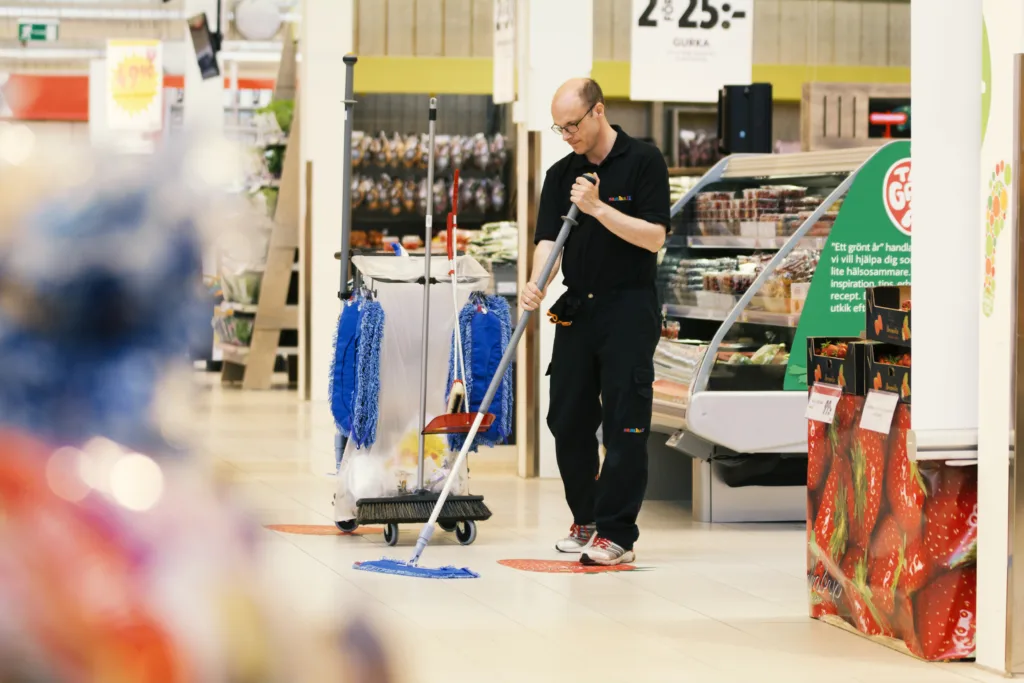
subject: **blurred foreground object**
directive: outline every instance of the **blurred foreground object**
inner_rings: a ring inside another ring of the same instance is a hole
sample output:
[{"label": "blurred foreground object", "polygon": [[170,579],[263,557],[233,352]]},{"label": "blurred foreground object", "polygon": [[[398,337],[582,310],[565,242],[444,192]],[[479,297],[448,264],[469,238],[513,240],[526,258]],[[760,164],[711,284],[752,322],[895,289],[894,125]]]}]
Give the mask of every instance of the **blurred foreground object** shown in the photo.
[{"label": "blurred foreground object", "polygon": [[164,464],[96,438],[81,450],[64,447],[56,451],[26,436],[7,431],[0,438],[0,680],[19,683],[41,681],[149,683],[216,681],[332,683],[362,680],[345,677],[340,634],[319,633],[272,604],[273,588],[260,582],[251,528],[241,514],[220,500],[212,487],[176,460]]},{"label": "blurred foreground object", "polygon": [[54,167],[52,173],[25,154],[16,164],[0,155],[0,681],[8,683],[386,683],[389,679],[380,645],[353,652],[352,641],[378,643],[359,620],[347,631],[336,624],[316,629],[276,598],[281,592],[263,580],[257,542],[261,530],[228,499],[228,491],[192,458],[162,456],[185,453],[169,436],[159,413],[173,369],[185,367],[190,335],[211,321],[203,307],[201,253],[207,227],[228,228],[215,198],[216,165],[209,148],[150,157],[82,158],[74,169]]},{"label": "blurred foreground object", "polygon": [[46,193],[37,186],[46,179],[40,166],[0,166],[0,185],[16,177],[34,204],[20,208],[0,230],[0,424],[26,430],[58,445],[79,445],[90,436],[100,435],[130,446],[156,452],[168,449],[154,414],[155,393],[169,370],[183,363],[194,335],[209,323],[209,311],[202,308],[202,224],[214,209],[213,193],[188,180],[186,153],[165,154],[152,157],[80,157],[77,182],[68,179]]}]

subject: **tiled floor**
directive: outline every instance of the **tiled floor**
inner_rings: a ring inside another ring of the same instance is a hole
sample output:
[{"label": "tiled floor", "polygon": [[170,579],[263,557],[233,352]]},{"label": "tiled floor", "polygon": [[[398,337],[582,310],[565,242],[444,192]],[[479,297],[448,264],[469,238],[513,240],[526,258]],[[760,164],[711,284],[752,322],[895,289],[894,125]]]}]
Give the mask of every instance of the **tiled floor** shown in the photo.
[{"label": "tiled floor", "polygon": [[[381,537],[302,536],[265,531],[265,557],[282,597],[314,619],[357,609],[369,613],[387,638],[403,681],[456,683],[570,681],[702,682],[749,681],[903,683],[958,683],[999,679],[968,665],[928,665],[806,617],[802,526],[709,526],[692,522],[687,510],[664,502],[644,505],[637,563],[650,571],[596,575],[525,574],[496,564],[501,558],[561,559],[551,546],[568,524],[558,481],[519,480],[509,474],[508,454],[490,453],[475,462],[474,492],[483,493],[495,516],[480,525],[478,541],[466,548],[440,533],[421,559],[425,565],[458,564],[479,571],[481,579],[449,582],[404,578],[353,571],[352,561],[407,554],[419,528],[405,527],[399,549],[387,549]],[[333,428],[325,406],[302,404],[289,392],[249,393],[212,387],[204,389],[197,420],[206,452],[229,469],[241,495],[265,524],[331,524],[332,480],[322,474],[333,468]]]}]

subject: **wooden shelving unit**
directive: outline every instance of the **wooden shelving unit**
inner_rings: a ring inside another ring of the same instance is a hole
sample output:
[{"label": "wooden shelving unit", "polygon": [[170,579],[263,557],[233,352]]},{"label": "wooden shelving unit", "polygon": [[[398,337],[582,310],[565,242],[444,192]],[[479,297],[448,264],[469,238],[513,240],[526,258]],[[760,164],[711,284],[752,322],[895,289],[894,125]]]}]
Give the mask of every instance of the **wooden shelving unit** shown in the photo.
[{"label": "wooden shelving unit", "polygon": [[295,41],[290,39],[286,42],[273,99],[295,99],[295,109],[285,151],[279,193],[273,217],[274,223],[257,305],[251,342],[248,348],[223,345],[224,359],[221,381],[241,383],[244,390],[265,390],[271,388],[277,358],[282,355],[297,358],[299,351],[296,347],[281,347],[281,332],[298,331],[299,305],[289,302],[289,293],[299,247],[301,132],[298,95],[295,86],[296,76]]}]

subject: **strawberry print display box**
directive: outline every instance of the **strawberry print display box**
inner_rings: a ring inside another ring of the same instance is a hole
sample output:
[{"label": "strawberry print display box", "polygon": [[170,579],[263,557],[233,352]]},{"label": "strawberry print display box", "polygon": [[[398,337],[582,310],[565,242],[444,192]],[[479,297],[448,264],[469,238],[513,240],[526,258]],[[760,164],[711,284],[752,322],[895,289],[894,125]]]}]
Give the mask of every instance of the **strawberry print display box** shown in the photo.
[{"label": "strawberry print display box", "polygon": [[974,658],[976,616],[977,468],[912,462],[906,454],[911,405],[899,402],[888,435],[859,428],[865,398],[844,393],[836,407],[832,425],[808,419],[808,581],[811,616],[858,633],[930,662]]}]

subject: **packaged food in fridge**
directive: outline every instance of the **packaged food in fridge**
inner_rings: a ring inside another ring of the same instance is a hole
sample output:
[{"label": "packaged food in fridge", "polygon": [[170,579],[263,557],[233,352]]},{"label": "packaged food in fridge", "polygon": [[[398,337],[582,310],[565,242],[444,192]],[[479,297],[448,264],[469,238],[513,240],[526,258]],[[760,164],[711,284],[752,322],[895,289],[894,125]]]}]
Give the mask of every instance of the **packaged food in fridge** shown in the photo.
[{"label": "packaged food in fridge", "polygon": [[785,351],[785,344],[766,344],[756,351],[750,358],[751,363],[755,365],[764,365],[771,364],[777,355]]}]

